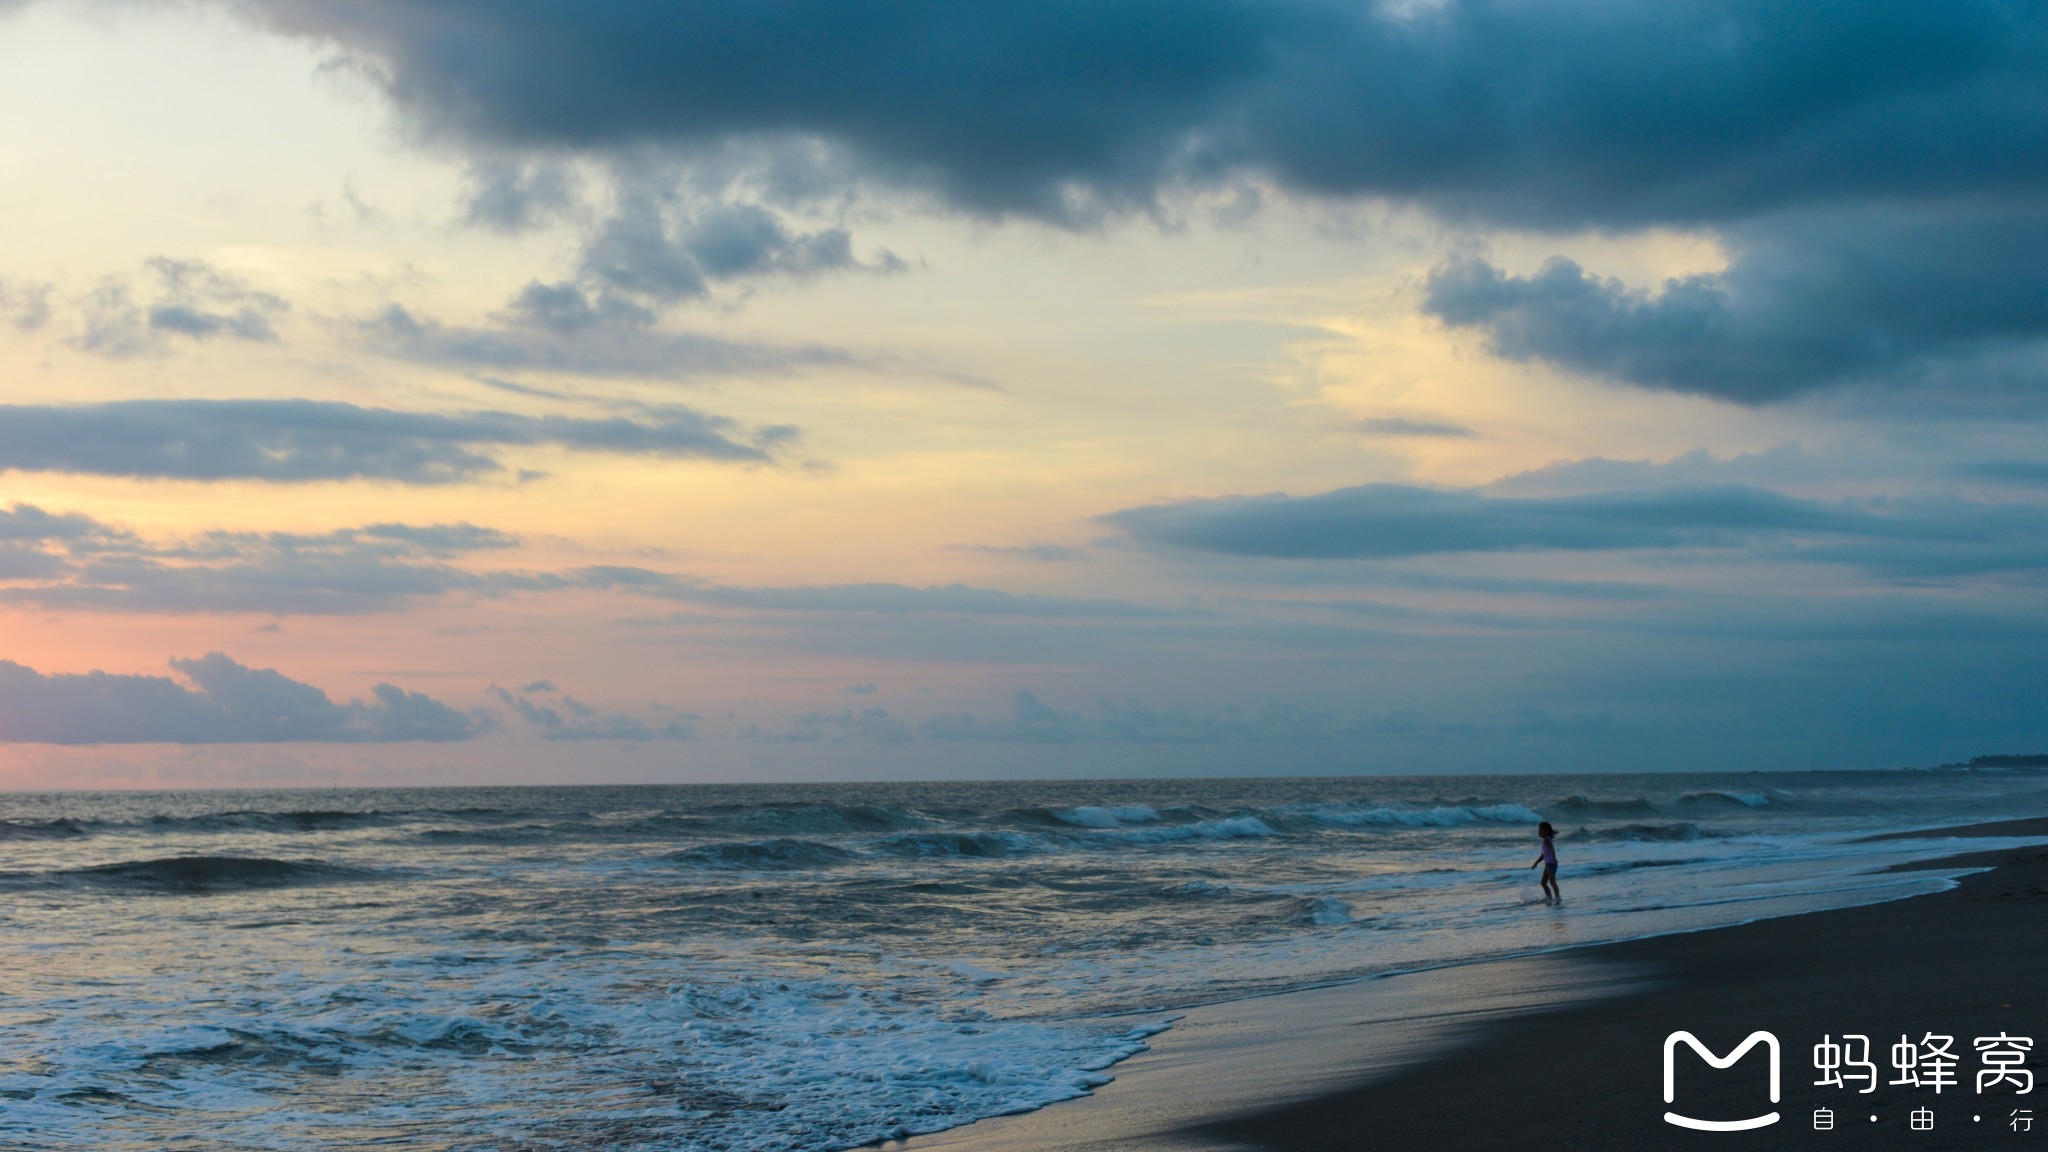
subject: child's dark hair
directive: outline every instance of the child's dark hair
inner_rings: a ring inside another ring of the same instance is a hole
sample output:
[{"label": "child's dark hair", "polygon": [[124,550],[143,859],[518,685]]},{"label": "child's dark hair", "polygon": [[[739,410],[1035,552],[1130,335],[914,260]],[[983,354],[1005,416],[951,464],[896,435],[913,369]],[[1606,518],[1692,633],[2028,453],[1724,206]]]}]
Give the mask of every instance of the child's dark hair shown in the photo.
[{"label": "child's dark hair", "polygon": [[1539,823],[1537,831],[1541,837],[1548,838],[1554,837],[1555,831],[1552,825],[1547,820]]}]

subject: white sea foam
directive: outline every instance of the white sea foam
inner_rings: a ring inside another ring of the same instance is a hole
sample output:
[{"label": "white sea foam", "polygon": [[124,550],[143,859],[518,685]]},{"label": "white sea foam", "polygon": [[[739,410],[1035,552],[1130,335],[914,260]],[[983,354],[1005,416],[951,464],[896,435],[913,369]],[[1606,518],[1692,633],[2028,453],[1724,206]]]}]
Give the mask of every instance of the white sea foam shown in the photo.
[{"label": "white sea foam", "polygon": [[[522,991],[505,971],[471,982],[432,968],[364,990],[350,1007],[243,999],[231,1009],[193,1002],[179,1010],[217,1017],[214,1023],[138,1029],[110,1016],[59,1047],[22,1053],[34,1068],[0,1074],[0,1089],[27,1104],[0,1114],[0,1136],[37,1130],[42,1148],[119,1147],[119,1128],[92,1133],[61,1100],[118,1083],[121,1097],[145,1108],[197,1117],[223,1146],[292,1148],[313,1145],[338,1124],[424,1119],[467,1135],[465,1145],[560,1141],[597,1131],[661,1136],[661,1146],[700,1152],[780,1152],[787,1149],[838,1149],[951,1127],[981,1117],[1025,1111],[1087,1093],[1111,1079],[1105,1070],[1139,1051],[1167,1021],[1157,1018],[1141,1026],[1004,1020],[931,989],[872,988],[834,979],[744,979],[634,991],[651,972],[646,965],[562,960],[519,965]],[[284,1081],[266,1055],[281,1050],[314,1068],[353,1106],[347,1119],[268,1098]],[[379,1087],[396,1079],[407,1084],[401,1101]]]},{"label": "white sea foam", "polygon": [[1350,906],[1344,901],[1334,896],[1326,895],[1314,898],[1307,907],[1306,919],[1313,924],[1321,926],[1332,926],[1350,923],[1353,918]]},{"label": "white sea foam", "polygon": [[1158,1027],[1112,1031],[1026,1022],[997,1023],[972,1011],[910,1010],[890,996],[819,982],[758,981],[729,987],[679,987],[652,1013],[675,1027],[685,1069],[726,1091],[783,1104],[775,1115],[755,1117],[719,1147],[763,1152],[794,1147],[848,1147],[877,1140],[938,1131],[976,1118],[1025,1111],[1084,1094],[1109,1081],[1104,1069],[1145,1049],[1144,1038]]},{"label": "white sea foam", "polygon": [[1714,790],[1701,792],[1689,793],[1680,798],[1681,804],[1704,804],[1719,803],[1734,804],[1752,808],[1761,808],[1773,803],[1773,797],[1769,794],[1745,791],[1723,790]]},{"label": "white sea foam", "polygon": [[1123,805],[1114,807],[1086,806],[1050,810],[1052,814],[1058,820],[1078,826],[1099,829],[1113,828],[1127,824],[1156,822],[1161,818],[1154,808],[1144,805]]}]

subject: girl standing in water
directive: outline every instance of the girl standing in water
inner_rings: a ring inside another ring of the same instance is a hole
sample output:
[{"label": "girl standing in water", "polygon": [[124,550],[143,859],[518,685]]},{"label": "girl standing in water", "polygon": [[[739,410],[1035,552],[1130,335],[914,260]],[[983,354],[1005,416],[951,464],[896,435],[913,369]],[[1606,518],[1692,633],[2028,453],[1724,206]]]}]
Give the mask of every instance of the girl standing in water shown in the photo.
[{"label": "girl standing in water", "polygon": [[1558,865],[1553,842],[1554,828],[1548,821],[1539,822],[1538,831],[1541,841],[1540,855],[1529,867],[1534,868],[1538,863],[1544,866],[1541,882],[1546,903],[1561,903],[1561,895],[1556,879]]}]

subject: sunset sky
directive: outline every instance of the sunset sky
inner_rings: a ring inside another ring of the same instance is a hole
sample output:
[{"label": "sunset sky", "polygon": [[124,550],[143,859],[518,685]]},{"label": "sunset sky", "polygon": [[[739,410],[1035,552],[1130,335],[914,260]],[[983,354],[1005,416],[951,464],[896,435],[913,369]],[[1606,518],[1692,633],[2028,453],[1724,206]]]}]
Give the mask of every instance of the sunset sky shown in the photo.
[{"label": "sunset sky", "polygon": [[1989,0],[1786,7],[1761,0],[1056,0],[1025,4],[499,0],[0,0],[0,785],[9,788],[1892,766],[2048,747],[2048,13]]}]

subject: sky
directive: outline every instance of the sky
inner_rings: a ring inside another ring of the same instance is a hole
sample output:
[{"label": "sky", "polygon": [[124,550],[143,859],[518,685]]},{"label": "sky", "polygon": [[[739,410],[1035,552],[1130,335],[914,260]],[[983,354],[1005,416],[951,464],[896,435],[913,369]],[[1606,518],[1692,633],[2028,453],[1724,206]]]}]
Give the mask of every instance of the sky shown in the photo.
[{"label": "sky", "polygon": [[1881,767],[2048,746],[2048,13],[2004,0],[1784,4],[1759,0],[1034,0],[1033,4],[720,0],[0,0],[0,787],[13,789]]}]

